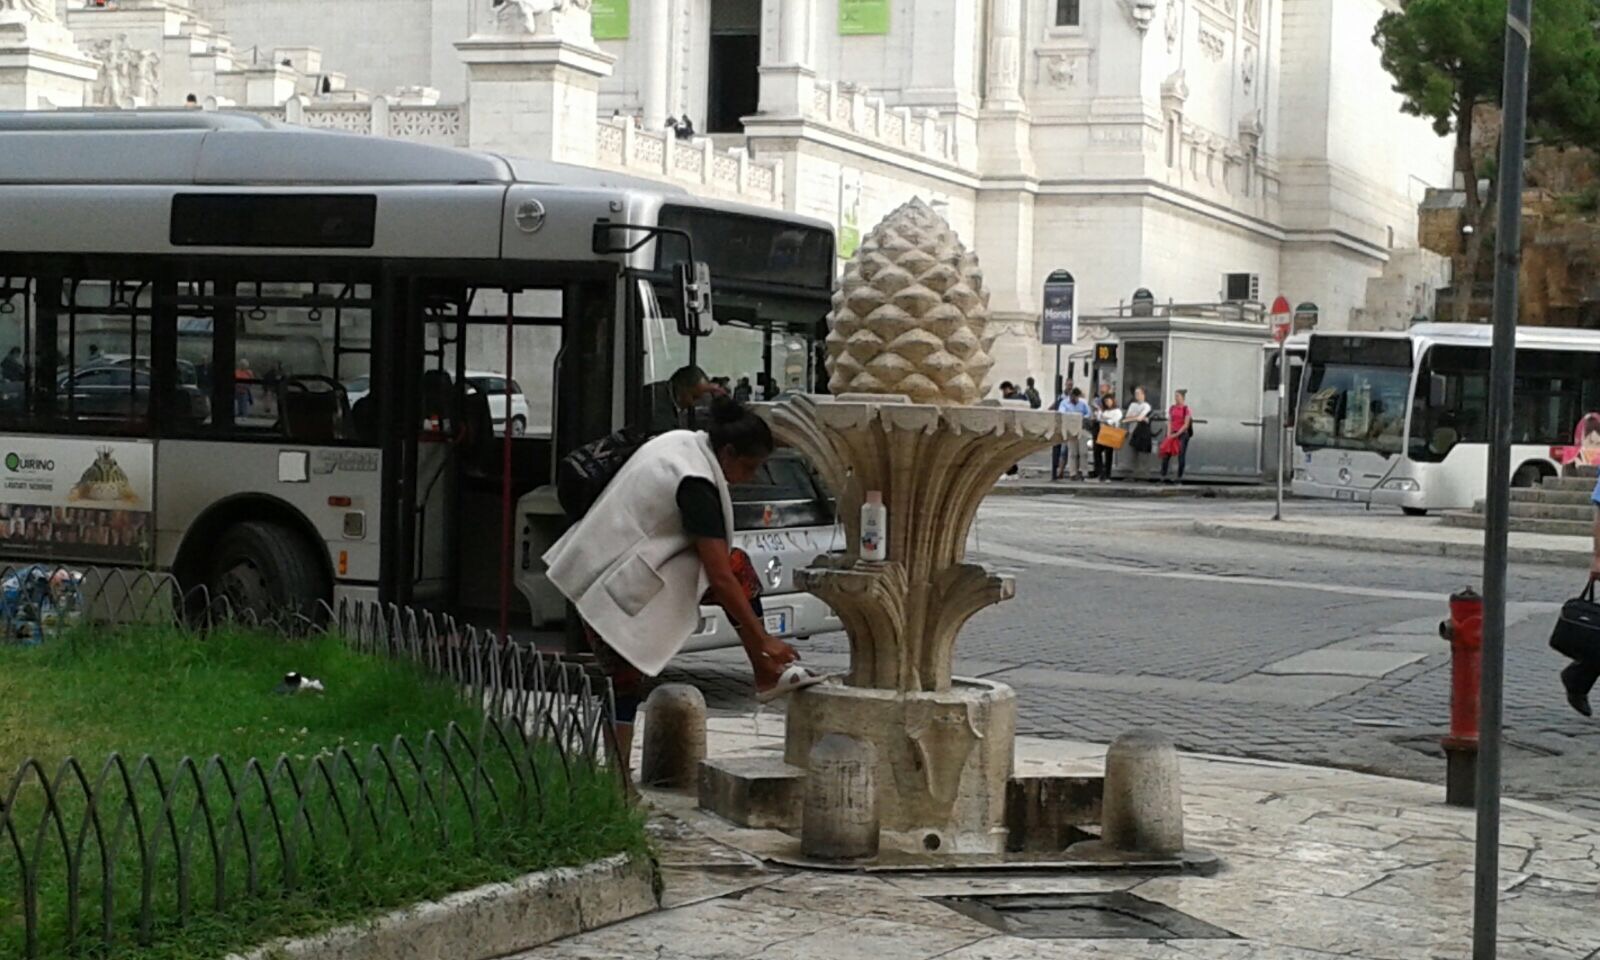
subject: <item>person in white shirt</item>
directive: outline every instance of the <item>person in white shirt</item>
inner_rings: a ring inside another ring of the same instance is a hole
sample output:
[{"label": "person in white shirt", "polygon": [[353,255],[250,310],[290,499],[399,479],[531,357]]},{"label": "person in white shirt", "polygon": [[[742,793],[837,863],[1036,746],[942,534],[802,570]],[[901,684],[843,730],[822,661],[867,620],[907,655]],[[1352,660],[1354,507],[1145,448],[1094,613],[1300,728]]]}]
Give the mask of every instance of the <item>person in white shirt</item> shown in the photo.
[{"label": "person in white shirt", "polygon": [[1110,482],[1115,448],[1102,442],[1107,427],[1117,428],[1121,427],[1124,415],[1113,394],[1109,393],[1101,397],[1101,405],[1096,417],[1101,429],[1096,435],[1094,448],[1095,474],[1102,482]]},{"label": "person in white shirt", "polygon": [[1136,386],[1133,393],[1133,400],[1125,410],[1122,426],[1129,431],[1128,444],[1131,451],[1130,457],[1131,475],[1133,479],[1145,479],[1148,469],[1148,461],[1153,449],[1153,433],[1150,421],[1152,406],[1147,402],[1145,389]]},{"label": "person in white shirt", "polygon": [[1083,462],[1087,455],[1087,446],[1094,414],[1081,389],[1072,386],[1064,399],[1058,402],[1056,409],[1058,413],[1078,414],[1082,419],[1082,428],[1078,434],[1067,439],[1066,443],[1061,446],[1059,464],[1056,479],[1063,480],[1071,478],[1081,481],[1085,479],[1085,466]]}]

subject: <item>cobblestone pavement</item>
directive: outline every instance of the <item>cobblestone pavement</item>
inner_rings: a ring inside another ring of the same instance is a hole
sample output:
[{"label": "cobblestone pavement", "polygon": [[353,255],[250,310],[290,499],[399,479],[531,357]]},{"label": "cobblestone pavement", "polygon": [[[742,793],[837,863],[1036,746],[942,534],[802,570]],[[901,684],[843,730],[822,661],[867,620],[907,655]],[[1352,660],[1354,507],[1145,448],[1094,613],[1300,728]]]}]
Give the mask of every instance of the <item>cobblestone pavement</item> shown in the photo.
[{"label": "cobblestone pavement", "polygon": [[[1213,540],[1188,534],[1196,516],[1271,516],[1271,504],[1206,500],[1126,500],[1062,497],[993,499],[984,507],[971,544],[978,559],[1017,579],[1018,599],[976,616],[958,642],[958,672],[1001,679],[1020,692],[1019,733],[1102,743],[1133,727],[1166,730],[1184,749],[1335,766],[1443,783],[1444,762],[1436,744],[1448,721],[1450,653],[1436,632],[1450,592],[1482,580],[1477,562]],[[1583,720],[1567,707],[1556,675],[1563,661],[1545,645],[1559,603],[1577,590],[1585,571],[1523,564],[1511,570],[1506,682],[1507,792],[1587,815],[1600,814],[1600,722]],[[737,650],[683,658],[665,678],[700,684],[715,710],[749,711],[748,673]],[[808,659],[824,669],[843,668],[847,648],[842,634],[802,642]],[[1352,511],[1345,505],[1292,502],[1291,513]],[[1397,537],[1411,520],[1396,515]]]}]

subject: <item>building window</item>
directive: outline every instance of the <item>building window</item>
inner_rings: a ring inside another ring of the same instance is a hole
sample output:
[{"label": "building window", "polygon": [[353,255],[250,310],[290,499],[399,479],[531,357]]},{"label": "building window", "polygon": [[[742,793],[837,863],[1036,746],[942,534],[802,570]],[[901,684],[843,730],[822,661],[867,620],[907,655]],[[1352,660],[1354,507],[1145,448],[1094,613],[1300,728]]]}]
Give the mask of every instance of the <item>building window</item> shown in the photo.
[{"label": "building window", "polygon": [[1055,26],[1060,27],[1076,27],[1081,25],[1081,0],[1056,0]]}]

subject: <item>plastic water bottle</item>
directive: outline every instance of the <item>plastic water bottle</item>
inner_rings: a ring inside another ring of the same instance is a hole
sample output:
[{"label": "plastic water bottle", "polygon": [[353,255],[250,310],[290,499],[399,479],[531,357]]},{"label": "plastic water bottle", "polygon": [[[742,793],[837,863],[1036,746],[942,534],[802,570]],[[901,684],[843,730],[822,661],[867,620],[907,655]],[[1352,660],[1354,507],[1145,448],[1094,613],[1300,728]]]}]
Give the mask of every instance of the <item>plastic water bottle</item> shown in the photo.
[{"label": "plastic water bottle", "polygon": [[860,559],[871,562],[881,562],[887,559],[887,511],[880,491],[868,491],[861,509],[860,522]]}]

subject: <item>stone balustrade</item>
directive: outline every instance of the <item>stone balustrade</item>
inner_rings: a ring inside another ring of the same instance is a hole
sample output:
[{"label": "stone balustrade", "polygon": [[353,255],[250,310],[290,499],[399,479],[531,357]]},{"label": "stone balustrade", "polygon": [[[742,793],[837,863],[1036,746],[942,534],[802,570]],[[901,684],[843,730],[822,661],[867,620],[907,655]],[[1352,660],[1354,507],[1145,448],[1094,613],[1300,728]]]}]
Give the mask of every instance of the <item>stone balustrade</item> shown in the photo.
[{"label": "stone balustrade", "polygon": [[783,205],[783,181],[780,161],[753,160],[746,149],[719,150],[711,139],[702,137],[691,140],[680,140],[669,133],[642,130],[628,118],[602,119],[597,126],[597,164],[642,176],[685,184],[699,192],[709,192],[760,204]]},{"label": "stone balustrade", "polygon": [[392,138],[435,145],[464,147],[468,144],[462,106],[454,104],[410,104],[394,103],[384,96],[363,102],[319,102],[296,96],[277,107],[254,106],[234,107],[208,99],[206,106],[213,109],[223,107],[257,115],[276,122],[322,129]]},{"label": "stone balustrade", "polygon": [[873,141],[880,146],[915,156],[950,164],[958,163],[954,129],[940,120],[933,109],[889,106],[881,97],[869,96],[865,89],[852,84],[819,82],[814,86],[812,102],[806,112],[806,120]]}]

